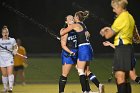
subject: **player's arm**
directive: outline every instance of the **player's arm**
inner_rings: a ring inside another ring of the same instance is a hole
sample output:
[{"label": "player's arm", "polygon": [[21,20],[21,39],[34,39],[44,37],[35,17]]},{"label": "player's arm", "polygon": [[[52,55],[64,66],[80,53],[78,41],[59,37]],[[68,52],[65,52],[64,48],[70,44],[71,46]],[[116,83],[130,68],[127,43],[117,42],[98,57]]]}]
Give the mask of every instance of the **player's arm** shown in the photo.
[{"label": "player's arm", "polygon": [[61,36],[61,46],[64,50],[70,54],[74,53],[71,51],[70,50],[66,45],[67,44],[67,40],[68,34],[64,34],[66,35]]},{"label": "player's arm", "polygon": [[75,28],[75,24],[72,24],[70,25],[66,28],[62,28],[60,31],[60,35],[62,36],[73,30]]},{"label": "player's arm", "polygon": [[113,44],[108,41],[107,41],[103,42],[104,47],[105,46],[109,46],[115,49],[115,48],[114,44]]},{"label": "player's arm", "polygon": [[90,35],[89,31],[86,31],[85,34],[86,37],[90,37]]},{"label": "player's arm", "polygon": [[16,55],[18,50],[18,45],[16,43],[13,47],[13,54]]},{"label": "player's arm", "polygon": [[[26,50],[23,46],[23,55],[26,56]],[[27,65],[28,63],[27,64],[27,59],[25,58],[23,58],[25,64]]]},{"label": "player's arm", "polygon": [[100,34],[103,36],[101,37],[106,37],[104,38],[108,39],[114,36],[115,34],[115,32],[109,27],[103,27],[105,28],[101,29]]}]

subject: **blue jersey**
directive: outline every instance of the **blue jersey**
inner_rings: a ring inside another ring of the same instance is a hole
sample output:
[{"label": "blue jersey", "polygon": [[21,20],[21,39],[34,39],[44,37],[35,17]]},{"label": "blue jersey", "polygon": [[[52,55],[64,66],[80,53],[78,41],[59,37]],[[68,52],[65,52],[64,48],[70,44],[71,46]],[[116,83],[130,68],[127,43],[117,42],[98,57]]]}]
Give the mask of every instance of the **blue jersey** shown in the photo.
[{"label": "blue jersey", "polygon": [[79,24],[83,27],[83,31],[79,32],[77,32],[78,47],[78,60],[88,62],[92,60],[93,54],[93,50],[90,44],[89,39],[90,38],[86,37],[85,33],[87,30],[87,29],[84,23],[82,22],[78,22],[78,24]]},{"label": "blue jersey", "polygon": [[83,31],[79,32],[77,32],[77,35],[78,45],[85,43],[89,43],[89,39],[85,34],[85,33],[87,30],[87,29],[84,23],[82,22],[78,22],[78,24],[79,24],[83,27]]},{"label": "blue jersey", "polygon": [[69,32],[68,35],[67,40],[67,44],[66,44],[69,49],[77,49],[77,33],[73,30]]},{"label": "blue jersey", "polygon": [[66,46],[73,52],[76,54],[73,56],[66,56],[70,54],[63,49],[62,52],[61,56],[62,60],[62,64],[66,64],[64,63],[69,64],[76,64],[77,60],[77,49],[78,51],[77,47],[78,49],[77,42],[77,33],[73,30],[68,33],[67,42]]}]

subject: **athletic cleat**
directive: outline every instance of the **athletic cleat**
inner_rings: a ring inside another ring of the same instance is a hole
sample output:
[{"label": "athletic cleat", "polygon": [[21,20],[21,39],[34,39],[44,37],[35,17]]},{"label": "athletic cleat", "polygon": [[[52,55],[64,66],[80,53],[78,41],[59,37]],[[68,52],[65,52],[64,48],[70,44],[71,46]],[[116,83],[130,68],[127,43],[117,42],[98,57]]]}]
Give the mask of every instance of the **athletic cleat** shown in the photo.
[{"label": "athletic cleat", "polygon": [[104,93],[104,85],[103,84],[99,84],[99,93]]},{"label": "athletic cleat", "polygon": [[12,93],[12,88],[9,88],[8,92],[11,93]]},{"label": "athletic cleat", "polygon": [[86,90],[85,92],[81,92],[83,93],[87,93]]}]

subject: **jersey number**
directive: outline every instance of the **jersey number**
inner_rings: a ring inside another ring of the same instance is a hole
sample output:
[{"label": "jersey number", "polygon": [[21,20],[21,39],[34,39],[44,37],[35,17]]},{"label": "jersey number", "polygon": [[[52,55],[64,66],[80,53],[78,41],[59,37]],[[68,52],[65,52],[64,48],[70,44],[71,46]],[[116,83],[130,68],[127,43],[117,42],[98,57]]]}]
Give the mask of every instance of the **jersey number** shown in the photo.
[{"label": "jersey number", "polygon": [[73,40],[74,44],[75,42],[75,47],[77,47],[77,40]]}]

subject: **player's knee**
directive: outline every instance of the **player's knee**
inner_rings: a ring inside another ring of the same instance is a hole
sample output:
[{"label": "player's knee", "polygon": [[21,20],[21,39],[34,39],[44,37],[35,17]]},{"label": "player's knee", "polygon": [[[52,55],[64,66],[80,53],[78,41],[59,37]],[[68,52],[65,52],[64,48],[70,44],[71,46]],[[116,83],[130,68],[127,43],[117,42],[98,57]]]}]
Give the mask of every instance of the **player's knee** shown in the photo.
[{"label": "player's knee", "polygon": [[115,78],[116,78],[118,84],[124,83],[125,81],[125,76],[122,74],[115,74]]},{"label": "player's knee", "polygon": [[86,76],[89,76],[91,73],[90,69],[89,71],[85,71]]},{"label": "player's knee", "polygon": [[84,69],[77,68],[79,76],[81,75],[85,75],[84,70]]}]

